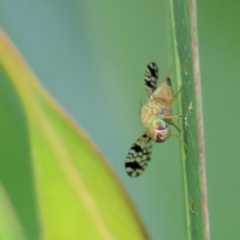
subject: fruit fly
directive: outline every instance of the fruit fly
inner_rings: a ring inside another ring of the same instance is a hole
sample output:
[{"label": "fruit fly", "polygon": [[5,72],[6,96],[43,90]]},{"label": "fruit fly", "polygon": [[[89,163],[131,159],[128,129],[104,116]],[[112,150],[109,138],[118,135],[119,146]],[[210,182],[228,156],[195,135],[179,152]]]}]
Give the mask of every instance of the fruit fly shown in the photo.
[{"label": "fruit fly", "polygon": [[148,103],[142,107],[141,112],[141,119],[142,123],[146,129],[142,136],[135,141],[128,152],[127,157],[125,163],[125,168],[128,175],[132,177],[136,177],[140,175],[145,169],[147,165],[151,158],[152,144],[153,140],[155,142],[161,143],[168,139],[169,137],[174,136],[181,140],[178,135],[171,132],[170,126],[173,126],[179,131],[178,127],[173,123],[172,119],[181,117],[183,116],[172,116],[172,105],[173,101],[181,90],[181,88],[175,95],[173,92],[171,80],[169,77],[166,77],[157,89],[158,70],[158,66],[152,62],[147,65],[144,81],[145,83],[145,88],[148,99]]}]

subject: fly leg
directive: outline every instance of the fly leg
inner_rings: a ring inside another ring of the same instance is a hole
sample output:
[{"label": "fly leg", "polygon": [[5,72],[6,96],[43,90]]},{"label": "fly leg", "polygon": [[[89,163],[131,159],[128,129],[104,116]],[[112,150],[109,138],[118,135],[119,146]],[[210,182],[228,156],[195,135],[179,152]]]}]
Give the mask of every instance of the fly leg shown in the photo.
[{"label": "fly leg", "polygon": [[175,137],[183,144],[184,144],[185,148],[186,146],[185,142],[176,134],[172,133],[171,132],[170,136],[174,136]]},{"label": "fly leg", "polygon": [[180,88],[174,95],[174,100],[182,90],[182,89],[184,85],[183,83]]}]

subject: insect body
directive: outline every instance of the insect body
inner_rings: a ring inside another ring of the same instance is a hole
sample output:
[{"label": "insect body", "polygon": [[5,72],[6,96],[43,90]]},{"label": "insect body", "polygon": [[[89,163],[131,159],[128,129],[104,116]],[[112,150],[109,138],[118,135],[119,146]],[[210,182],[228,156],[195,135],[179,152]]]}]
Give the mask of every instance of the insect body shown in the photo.
[{"label": "insect body", "polygon": [[180,89],[174,96],[171,84],[171,79],[167,77],[160,86],[156,88],[158,76],[158,68],[154,62],[148,64],[145,74],[145,87],[148,98],[148,103],[142,107],[141,112],[141,116],[142,124],[146,127],[146,132],[139,138],[134,142],[129,151],[127,157],[125,164],[125,168],[128,175],[132,177],[136,177],[140,175],[145,169],[147,165],[151,158],[152,142],[153,141],[160,143],[163,142],[171,136],[176,136],[180,140],[181,140],[177,135],[171,132],[170,126],[172,125],[179,130],[173,122],[171,118],[182,117],[180,116],[173,116],[171,106],[174,99],[180,91]]}]

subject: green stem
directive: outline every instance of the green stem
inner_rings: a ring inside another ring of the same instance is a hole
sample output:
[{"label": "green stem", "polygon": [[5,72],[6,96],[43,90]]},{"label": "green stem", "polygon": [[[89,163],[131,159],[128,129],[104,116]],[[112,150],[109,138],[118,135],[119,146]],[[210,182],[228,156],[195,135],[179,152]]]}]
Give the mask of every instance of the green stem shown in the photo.
[{"label": "green stem", "polygon": [[[183,174],[183,178],[185,191],[186,215],[187,235],[189,240],[203,240],[201,239],[210,240],[207,200],[206,175],[205,166],[204,143],[201,96],[200,73],[198,48],[196,16],[196,5],[195,0],[186,0],[178,1],[170,0],[173,29],[173,33],[177,70],[177,77],[178,85],[183,85],[182,95],[180,104],[181,112],[186,116],[183,120],[182,128],[184,143],[185,141],[186,146],[182,145]],[[190,111],[190,107],[192,107],[192,111]]]}]

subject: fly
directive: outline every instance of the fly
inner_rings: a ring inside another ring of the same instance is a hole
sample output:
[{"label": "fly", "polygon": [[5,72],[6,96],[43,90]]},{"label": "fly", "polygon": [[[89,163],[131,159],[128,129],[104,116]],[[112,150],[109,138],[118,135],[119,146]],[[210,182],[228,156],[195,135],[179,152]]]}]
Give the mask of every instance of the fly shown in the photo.
[{"label": "fly", "polygon": [[182,141],[178,135],[174,134],[171,130],[171,126],[173,126],[179,131],[178,127],[174,123],[171,119],[181,117],[183,116],[174,116],[172,113],[172,104],[174,100],[177,96],[181,89],[175,94],[173,92],[171,80],[169,77],[166,77],[157,89],[158,69],[157,65],[153,61],[147,65],[144,81],[145,83],[145,88],[148,99],[148,103],[142,107],[141,112],[141,120],[143,125],[145,126],[146,130],[132,145],[127,155],[125,163],[125,168],[128,175],[132,177],[136,177],[140,175],[146,168],[151,158],[152,146],[152,141],[156,142],[161,143],[168,139],[169,137],[173,136],[177,137],[181,141]]}]

